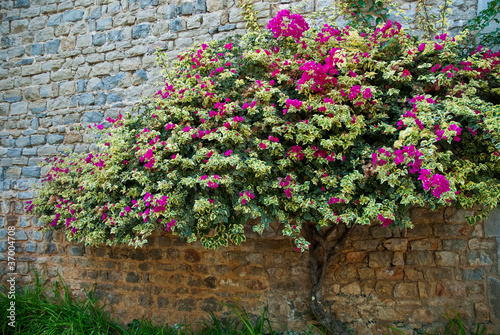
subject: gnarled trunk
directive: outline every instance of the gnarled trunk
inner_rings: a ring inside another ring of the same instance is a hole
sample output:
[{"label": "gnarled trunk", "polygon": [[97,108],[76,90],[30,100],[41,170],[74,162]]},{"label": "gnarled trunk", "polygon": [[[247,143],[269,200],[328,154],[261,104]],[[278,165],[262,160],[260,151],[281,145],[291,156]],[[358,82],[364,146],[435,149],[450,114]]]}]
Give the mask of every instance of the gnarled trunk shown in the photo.
[{"label": "gnarled trunk", "polygon": [[333,334],[337,334],[346,335],[350,334],[342,322],[336,319],[329,309],[325,306],[322,292],[323,280],[329,265],[339,257],[346,240],[350,229],[344,224],[340,224],[327,229],[318,231],[314,225],[305,225],[306,238],[312,244],[309,251],[310,257],[310,280],[311,278],[310,304],[311,310],[318,321]]}]

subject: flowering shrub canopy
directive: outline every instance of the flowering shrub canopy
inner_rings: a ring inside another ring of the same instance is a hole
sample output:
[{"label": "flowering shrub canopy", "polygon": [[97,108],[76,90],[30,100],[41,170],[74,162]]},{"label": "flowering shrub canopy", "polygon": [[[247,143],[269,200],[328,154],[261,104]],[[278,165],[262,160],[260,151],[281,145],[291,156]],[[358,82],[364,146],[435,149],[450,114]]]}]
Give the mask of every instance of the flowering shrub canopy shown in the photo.
[{"label": "flowering shrub canopy", "polygon": [[165,84],[155,96],[143,103],[137,116],[125,115],[91,127],[93,131],[100,131],[101,152],[63,155],[46,162],[51,167],[39,196],[30,207],[46,224],[46,229],[66,229],[69,238],[91,245],[100,243],[142,245],[154,229],[161,227],[191,241],[199,240],[208,248],[245,241],[244,228],[250,218],[260,218],[252,229],[261,233],[274,219],[284,224],[283,233],[294,238],[298,248],[305,250],[309,244],[300,234],[302,225],[313,222],[320,227],[343,222],[349,225],[374,222],[393,227],[412,227],[407,214],[411,206],[454,206],[467,208],[481,203],[487,210],[497,205],[500,195],[500,131],[499,82],[500,54],[479,49],[463,60],[457,57],[461,35],[453,38],[444,33],[431,40],[422,40],[408,34],[398,23],[389,21],[372,31],[338,27],[333,24],[310,28],[302,16],[284,10],[271,20],[266,31],[249,33],[239,41],[212,41],[184,52],[171,66],[163,55],[158,58],[165,72]]}]

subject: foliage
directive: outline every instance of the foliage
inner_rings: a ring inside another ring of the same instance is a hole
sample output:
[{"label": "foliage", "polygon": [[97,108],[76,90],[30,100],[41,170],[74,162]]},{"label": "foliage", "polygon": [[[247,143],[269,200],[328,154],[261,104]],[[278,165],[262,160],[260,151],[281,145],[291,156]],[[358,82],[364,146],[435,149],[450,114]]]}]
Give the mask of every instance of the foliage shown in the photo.
[{"label": "foliage", "polygon": [[156,228],[161,227],[191,242],[199,239],[206,248],[216,248],[231,242],[238,244],[245,240],[245,226],[250,218],[260,219],[252,229],[260,233],[275,219],[283,224],[283,233],[294,239],[298,249],[305,250],[309,244],[300,234],[304,224],[313,224],[320,228],[342,222],[348,225],[376,222],[391,227],[413,227],[407,215],[411,206],[452,206],[468,208],[482,204],[486,211],[496,206],[500,196],[500,108],[498,104],[500,54],[480,50],[462,59],[458,54],[463,35],[452,38],[445,32],[430,39],[411,35],[396,22],[388,21],[374,29],[335,26],[334,22],[312,27],[298,14],[283,9],[263,31],[253,31],[234,41],[215,41],[194,47],[181,55],[171,64],[161,53],[158,60],[165,74],[165,86],[138,107],[139,114],[122,116],[88,127],[99,134],[100,153],[62,155],[46,162],[51,168],[38,197],[30,207],[46,224],[45,229],[65,229],[69,238],[89,245],[126,243],[141,247]]},{"label": "foliage", "polygon": [[467,27],[470,31],[469,44],[476,45],[481,45],[486,48],[496,48],[500,47],[500,27],[497,28],[488,32],[483,31],[486,29],[493,23],[500,24],[500,0],[493,0],[488,3],[488,7],[480,12],[475,18],[469,21]]},{"label": "foliage", "polygon": [[[95,290],[86,291],[87,299],[75,301],[70,295],[68,287],[61,281],[56,281],[50,289],[42,276],[41,278],[35,271],[34,282],[30,285],[26,285],[22,291],[15,294],[15,299],[11,300],[6,293],[0,291],[0,312],[0,327],[1,334],[22,334],[26,335],[37,334],[117,334],[124,329],[121,325],[111,320],[108,313],[104,310],[104,306],[100,306],[95,294]],[[7,318],[11,301],[15,301],[15,329],[8,325],[11,320]],[[47,290],[54,298],[48,298]]]}]

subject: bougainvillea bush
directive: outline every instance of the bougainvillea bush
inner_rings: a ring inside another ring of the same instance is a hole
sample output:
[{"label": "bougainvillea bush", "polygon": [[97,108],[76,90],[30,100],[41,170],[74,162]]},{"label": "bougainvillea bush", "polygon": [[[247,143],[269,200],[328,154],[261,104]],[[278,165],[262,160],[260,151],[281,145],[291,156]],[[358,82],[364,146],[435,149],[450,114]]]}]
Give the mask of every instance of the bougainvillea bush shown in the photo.
[{"label": "bougainvillea bush", "polygon": [[102,124],[87,125],[92,132],[98,132],[99,152],[61,155],[45,162],[51,167],[38,197],[29,207],[44,221],[47,229],[64,229],[70,239],[92,245],[103,243],[142,246],[150,234],[160,227],[190,241],[200,240],[207,249],[245,241],[244,226],[255,217],[253,230],[261,232],[275,219],[283,224],[283,233],[294,238],[298,249],[306,250],[310,242],[300,234],[304,225],[328,226],[378,223],[390,227],[412,227],[407,214],[412,206],[454,206],[465,209],[480,204],[486,211],[497,205],[500,197],[500,127],[499,86],[500,54],[479,49],[465,58],[458,58],[461,36],[441,34],[430,40],[414,37],[396,22],[388,21],[372,30],[359,30],[330,23],[311,27],[301,15],[282,10],[263,28],[236,40],[214,41],[196,46],[181,55],[171,64],[160,54],[159,61],[165,73],[165,85],[137,107],[138,113],[109,118]]}]

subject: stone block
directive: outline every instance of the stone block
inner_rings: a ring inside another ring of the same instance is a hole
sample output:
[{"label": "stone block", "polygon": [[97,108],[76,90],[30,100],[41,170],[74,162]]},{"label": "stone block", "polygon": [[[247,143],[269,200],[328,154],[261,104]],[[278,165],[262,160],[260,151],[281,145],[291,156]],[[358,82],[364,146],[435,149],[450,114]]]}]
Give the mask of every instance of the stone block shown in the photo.
[{"label": "stone block", "polygon": [[105,44],[106,42],[106,34],[104,33],[98,33],[93,36],[93,45],[97,46],[101,46]]},{"label": "stone block", "polygon": [[19,179],[21,176],[21,168],[17,167],[12,167],[10,168],[9,168],[5,171],[4,176],[5,179]]},{"label": "stone block", "polygon": [[36,156],[37,154],[37,148],[24,148],[22,152],[22,155],[25,156]]},{"label": "stone block", "polygon": [[93,10],[92,11],[87,18],[88,19],[97,19],[101,18],[102,12],[102,7],[98,7]]},{"label": "stone block", "polygon": [[180,15],[190,15],[193,13],[194,9],[194,7],[192,3],[188,2],[182,2],[176,9],[177,13]]},{"label": "stone block", "polygon": [[488,216],[484,221],[484,225],[485,235],[487,237],[500,237],[500,208],[496,208],[490,212]]},{"label": "stone block", "polygon": [[92,67],[92,75],[95,76],[109,75],[112,71],[113,70],[113,66],[112,63],[108,62],[104,62],[102,63],[98,63]]},{"label": "stone block", "polygon": [[46,136],[44,135],[32,135],[30,138],[31,144],[34,146],[42,145],[46,143]]},{"label": "stone block", "polygon": [[171,4],[167,6],[166,9],[164,17],[165,20],[169,20],[173,19],[178,16],[177,15],[176,6],[172,4]]},{"label": "stone block", "polygon": [[16,147],[23,148],[29,146],[30,146],[30,138],[28,137],[20,137],[16,139]]},{"label": "stone block", "polygon": [[126,51],[126,56],[129,57],[141,56],[147,53],[148,51],[148,47],[145,45],[137,45],[131,48]]},{"label": "stone block", "polygon": [[28,241],[30,242],[27,242],[25,247],[25,251],[29,253],[33,253],[36,252],[37,244],[34,242]]},{"label": "stone block", "polygon": [[104,89],[107,90],[111,90],[118,86],[122,79],[124,78],[125,74],[123,73],[119,73],[113,76],[108,76],[104,78],[103,79],[102,81]]},{"label": "stone block", "polygon": [[488,294],[490,305],[490,311],[492,315],[494,321],[499,321],[500,319],[500,279],[493,277],[489,277],[488,280]]},{"label": "stone block", "polygon": [[57,150],[55,146],[50,145],[46,145],[38,148],[38,155],[41,156],[52,156],[56,154],[57,152]]},{"label": "stone block", "polygon": [[374,267],[387,267],[391,265],[392,260],[393,256],[392,252],[370,252],[369,255],[369,266],[373,268]]},{"label": "stone block", "polygon": [[59,85],[59,94],[62,95],[73,95],[76,91],[74,82],[61,82]]},{"label": "stone block", "polygon": [[[43,74],[36,75],[32,77],[32,82],[31,80],[32,85],[37,85],[48,84],[50,81],[50,74],[48,73],[41,73]],[[40,96],[43,97],[47,97],[42,95],[42,91],[40,91]]]},{"label": "stone block", "polygon": [[86,106],[93,105],[95,101],[94,95],[89,93],[84,93],[79,96],[79,100],[78,101],[80,106]]},{"label": "stone block", "polygon": [[70,255],[75,256],[83,256],[85,253],[85,248],[82,246],[70,246],[69,251]]},{"label": "stone block", "polygon": [[55,134],[51,134],[47,136],[47,140],[49,144],[58,144],[63,142],[64,138],[64,136],[63,135]]},{"label": "stone block", "polygon": [[407,250],[408,242],[406,238],[393,238],[391,239],[385,240],[383,243],[385,248],[392,251],[405,251]]},{"label": "stone block", "polygon": [[489,255],[484,252],[470,251],[467,256],[468,264],[473,267],[480,266],[489,266],[493,265],[493,262]]},{"label": "stone block", "polygon": [[112,41],[122,41],[123,39],[123,35],[122,31],[118,30],[113,30],[108,32],[108,39],[110,39]]},{"label": "stone block", "polygon": [[128,71],[137,70],[141,68],[141,59],[139,58],[126,58],[128,59],[124,59],[120,64],[120,71]]},{"label": "stone block", "polygon": [[7,152],[7,157],[13,158],[20,157],[22,152],[22,149],[16,148],[14,149],[8,149]]},{"label": "stone block", "polygon": [[219,26],[218,28],[218,32],[230,31],[236,29],[236,24],[227,24],[225,25]]},{"label": "stone block", "polygon": [[432,252],[428,251],[411,251],[413,252],[408,252],[406,256],[406,265],[427,266],[435,266],[433,257]]},{"label": "stone block", "polygon": [[419,297],[419,295],[417,283],[399,283],[395,285],[394,290],[394,297],[396,298],[411,299],[415,299]]},{"label": "stone block", "polygon": [[60,14],[52,14],[47,21],[46,26],[49,27],[56,26],[60,24],[61,22],[62,15]]},{"label": "stone block", "polygon": [[196,0],[195,2],[194,9],[196,13],[205,13],[207,10],[206,0]]},{"label": "stone block", "polygon": [[183,30],[183,24],[181,18],[174,18],[169,24],[169,28],[172,33],[175,33]]},{"label": "stone block", "polygon": [[106,100],[107,96],[104,92],[99,92],[96,97],[95,101],[95,105],[97,106],[101,106],[106,104]]},{"label": "stone block", "polygon": [[143,38],[147,37],[150,33],[151,28],[149,23],[142,23],[140,24],[135,26],[132,31],[132,38],[135,39]]},{"label": "stone block", "polygon": [[468,281],[475,281],[482,280],[484,279],[484,275],[485,273],[484,268],[480,267],[481,268],[469,269],[463,270],[462,277],[463,280]]},{"label": "stone block", "polygon": [[435,253],[435,257],[436,265],[439,266],[454,266],[458,265],[459,260],[459,256],[456,252],[446,251],[438,251]]},{"label": "stone block", "polygon": [[94,111],[90,111],[92,112],[87,112],[83,115],[81,123],[86,123],[101,122],[103,118],[103,114],[99,113],[101,112]]},{"label": "stone block", "polygon": [[85,87],[86,83],[85,79],[80,79],[76,81],[76,92],[79,93],[83,93],[85,91]]},{"label": "stone block", "polygon": [[76,44],[76,48],[81,49],[88,47],[90,47],[92,43],[92,35],[90,34],[87,34],[83,35],[77,36]]},{"label": "stone block", "polygon": [[446,239],[442,241],[442,245],[444,250],[462,250],[462,251],[466,249],[467,243],[465,240],[451,239]]},{"label": "stone block", "polygon": [[30,1],[28,0],[16,0],[15,4],[15,8],[29,8],[30,6]]},{"label": "stone block", "polygon": [[107,30],[112,29],[113,25],[113,23],[112,18],[100,18],[96,23],[96,31],[103,31]]},{"label": "stone block", "polygon": [[83,18],[84,12],[81,10],[73,9],[68,11],[67,11],[62,14],[61,22],[63,23],[68,22],[73,22],[81,20]]},{"label": "stone block", "polygon": [[113,92],[112,92],[107,95],[107,103],[112,103],[121,102],[122,100],[122,98],[117,94]]},{"label": "stone block", "polygon": [[10,110],[10,114],[11,116],[16,115],[23,115],[27,114],[28,110],[28,103],[26,102],[15,102],[17,103],[12,103]]}]

